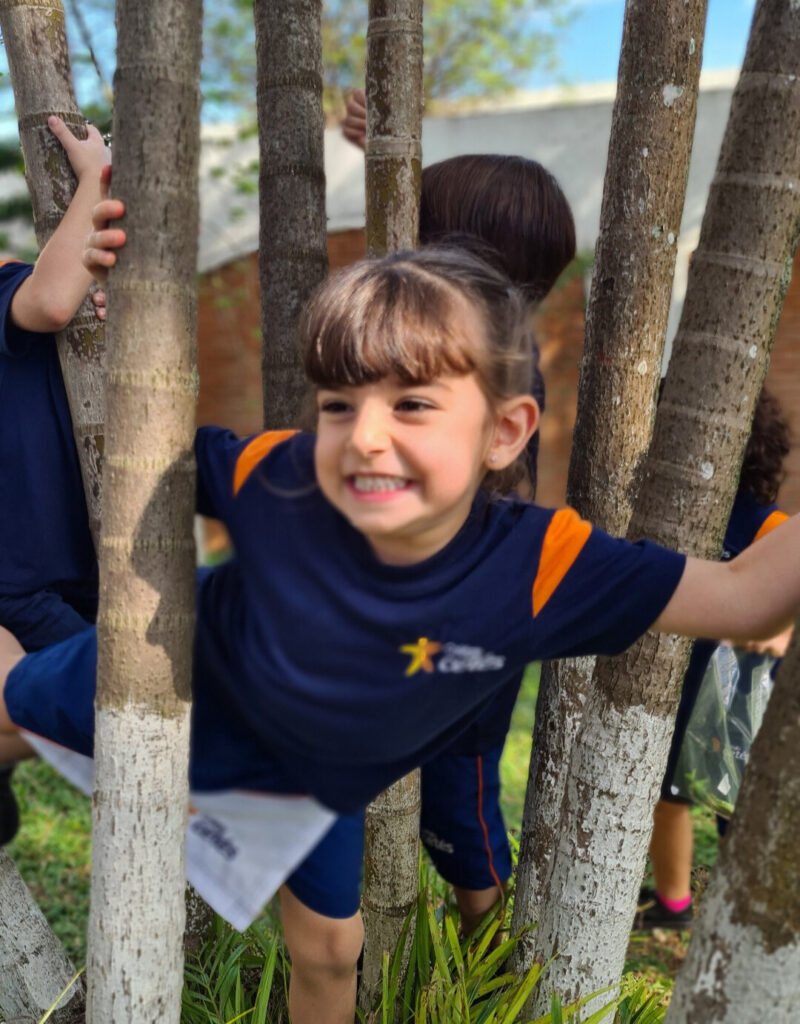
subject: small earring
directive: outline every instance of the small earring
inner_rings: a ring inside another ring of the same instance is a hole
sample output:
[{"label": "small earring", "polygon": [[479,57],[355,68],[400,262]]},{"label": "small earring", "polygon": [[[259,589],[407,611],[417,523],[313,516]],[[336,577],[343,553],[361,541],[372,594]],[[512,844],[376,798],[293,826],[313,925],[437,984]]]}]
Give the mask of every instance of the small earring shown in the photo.
[{"label": "small earring", "polygon": [[492,464],[496,463],[497,459],[497,455],[493,453],[491,455],[490,453],[488,460],[490,464]]}]

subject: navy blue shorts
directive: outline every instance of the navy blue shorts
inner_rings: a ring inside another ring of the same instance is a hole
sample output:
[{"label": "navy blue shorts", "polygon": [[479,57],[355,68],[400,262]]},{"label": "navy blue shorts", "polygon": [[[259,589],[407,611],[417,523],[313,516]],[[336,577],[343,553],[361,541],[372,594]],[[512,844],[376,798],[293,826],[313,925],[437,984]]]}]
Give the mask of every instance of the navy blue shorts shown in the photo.
[{"label": "navy blue shorts", "polygon": [[[421,838],[437,870],[449,884],[468,889],[483,889],[502,885],[511,875],[511,860],[505,825],[499,805],[499,773],[500,747],[486,754],[475,756],[445,753],[423,768]],[[365,815],[363,811],[340,817],[314,850],[287,881],[288,887],[297,898],[313,911],[332,918],[347,918],[358,912],[361,896]]]},{"label": "navy blue shorts", "polygon": [[[447,881],[462,888],[481,889],[502,884],[512,873],[505,827],[499,805],[499,774],[502,744],[481,755],[446,752],[425,766],[422,773],[422,838],[438,870]],[[96,631],[92,626],[74,637],[21,659],[9,675],[4,696],[9,714],[14,723],[89,756],[93,755],[95,678],[97,653]],[[333,919],[351,917],[359,907],[363,859],[364,811],[340,817],[316,848],[287,881],[289,889],[309,908]],[[192,758],[190,773],[195,788],[210,789],[241,785],[243,780],[226,778],[226,764],[217,763],[225,753],[215,749],[214,736],[233,728],[247,749],[251,775],[255,771],[259,788],[279,792],[293,792],[279,766],[254,744],[251,751],[244,723],[224,720],[223,709],[211,707],[206,715],[201,693],[195,701],[193,724],[204,734],[203,758]]]},{"label": "navy blue shorts", "polygon": [[26,594],[14,595],[0,595],[0,625],[11,631],[27,652],[32,652],[62,641],[84,630],[95,621],[97,610],[97,590],[91,587],[86,589],[74,588],[67,589],[49,588]]},{"label": "navy blue shorts", "polygon": [[448,751],[424,766],[422,773],[422,795],[421,838],[439,874],[452,885],[468,889],[483,889],[502,885],[510,877],[512,868],[506,828],[499,802],[500,791],[499,764],[503,744],[491,751],[476,755],[453,754]]}]

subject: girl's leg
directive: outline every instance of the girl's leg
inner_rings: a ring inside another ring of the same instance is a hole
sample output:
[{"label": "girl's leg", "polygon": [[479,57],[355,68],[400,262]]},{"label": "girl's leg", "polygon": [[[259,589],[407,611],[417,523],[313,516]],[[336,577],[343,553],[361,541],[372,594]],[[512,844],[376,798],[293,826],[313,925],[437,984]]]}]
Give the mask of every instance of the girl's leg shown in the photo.
[{"label": "girl's leg", "polygon": [[689,897],[693,849],[693,832],[689,805],[660,799],[656,806],[654,816],[654,829],[650,846],[650,855],[653,867],[656,893],[663,899],[671,901],[683,901]]},{"label": "girl's leg", "polygon": [[4,694],[6,679],[13,668],[25,655],[23,648],[9,631],[0,626],[0,766],[33,755],[33,751],[25,740],[21,738],[9,716],[5,705]]},{"label": "girl's leg", "polygon": [[355,1014],[357,974],[357,964],[363,943],[363,925],[360,913],[342,919],[326,917],[312,910],[303,903],[284,885],[280,891],[281,909],[284,933],[292,964],[289,992],[289,1010],[292,1024],[352,1024]]},{"label": "girl's leg", "polygon": [[462,935],[466,936],[471,934],[478,926],[490,910],[495,907],[499,908],[500,901],[504,896],[504,890],[495,885],[489,888],[481,889],[468,889],[455,886],[453,887],[460,915]]}]

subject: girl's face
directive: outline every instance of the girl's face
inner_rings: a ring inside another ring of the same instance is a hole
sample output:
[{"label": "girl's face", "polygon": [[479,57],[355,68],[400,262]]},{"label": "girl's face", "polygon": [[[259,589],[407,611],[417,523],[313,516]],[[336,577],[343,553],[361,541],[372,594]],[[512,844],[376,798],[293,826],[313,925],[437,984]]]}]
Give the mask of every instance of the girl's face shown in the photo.
[{"label": "girl's face", "polygon": [[315,460],[318,484],[328,500],[365,536],[378,558],[390,564],[408,564],[426,559],[444,547],[462,527],[486,470],[493,467],[496,420],[474,374],[440,377],[426,384],[408,385],[393,376],[368,384],[318,390],[318,421]]}]

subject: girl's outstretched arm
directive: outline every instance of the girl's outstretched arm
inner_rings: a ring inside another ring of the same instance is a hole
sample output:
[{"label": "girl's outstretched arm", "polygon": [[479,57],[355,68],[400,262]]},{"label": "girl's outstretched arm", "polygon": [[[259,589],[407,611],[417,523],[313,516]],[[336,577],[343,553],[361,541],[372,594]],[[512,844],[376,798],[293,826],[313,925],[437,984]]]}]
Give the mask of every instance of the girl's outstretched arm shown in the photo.
[{"label": "girl's outstretched arm", "polygon": [[671,599],[653,626],[653,630],[689,636],[741,640],[768,639],[791,625],[800,604],[800,515],[796,515],[770,532],[731,561],[715,562],[689,558],[683,576]]}]

